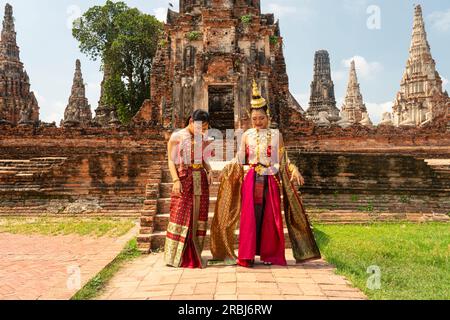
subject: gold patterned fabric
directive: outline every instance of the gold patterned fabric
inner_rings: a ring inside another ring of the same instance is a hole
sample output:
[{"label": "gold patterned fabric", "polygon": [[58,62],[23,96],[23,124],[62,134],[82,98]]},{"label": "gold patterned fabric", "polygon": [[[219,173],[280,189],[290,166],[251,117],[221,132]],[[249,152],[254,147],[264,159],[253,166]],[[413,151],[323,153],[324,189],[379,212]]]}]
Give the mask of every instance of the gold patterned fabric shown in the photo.
[{"label": "gold patterned fabric", "polygon": [[203,250],[206,233],[206,227],[208,219],[209,197],[209,189],[206,172],[189,169],[179,172],[180,180],[182,184],[183,192],[181,196],[173,195],[171,200],[170,219],[167,231],[164,256],[167,265],[175,267],[181,267],[183,263],[183,256],[186,250],[187,242],[190,238],[194,247],[196,256],[201,260],[201,254]]},{"label": "gold patterned fabric", "polygon": [[211,249],[214,260],[221,261],[236,261],[237,257],[234,250],[235,236],[235,231],[240,218],[241,204],[241,189],[244,172],[242,167],[237,162],[233,162],[224,168],[220,185],[216,204],[214,217],[212,222],[211,231]]},{"label": "gold patterned fabric", "polygon": [[309,221],[304,208],[303,202],[298,192],[293,184],[290,180],[289,162],[287,152],[285,152],[281,162],[280,171],[283,187],[285,217],[290,239],[291,240],[293,253],[296,260],[298,262],[314,259],[320,259],[321,255],[313,234]]}]

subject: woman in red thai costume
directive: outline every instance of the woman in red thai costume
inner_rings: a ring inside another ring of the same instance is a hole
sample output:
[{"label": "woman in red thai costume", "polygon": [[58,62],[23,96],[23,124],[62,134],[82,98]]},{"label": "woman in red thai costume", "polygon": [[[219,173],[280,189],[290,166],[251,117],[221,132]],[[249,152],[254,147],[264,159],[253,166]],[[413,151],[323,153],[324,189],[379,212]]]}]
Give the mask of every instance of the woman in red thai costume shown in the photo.
[{"label": "woman in red thai costume", "polygon": [[[261,97],[256,82],[253,83],[253,96],[250,116],[253,128],[243,134],[239,151],[235,160],[224,169],[221,180],[214,218],[211,229],[211,244],[214,260],[237,261],[238,265],[246,267],[254,266],[255,256],[260,256],[260,260],[267,265],[286,265],[284,229],[281,208],[281,195],[283,195],[286,220],[296,262],[320,258],[321,256],[315,240],[299,194],[293,182],[303,185],[304,180],[296,166],[291,164],[285,151],[282,135],[278,130],[270,129],[270,111],[265,99]],[[239,252],[237,258],[234,252],[234,230],[240,219]],[[240,196],[236,195],[237,188],[241,191]],[[244,178],[244,168],[246,173]]]},{"label": "woman in red thai costume", "polygon": [[187,268],[203,268],[204,264],[201,257],[207,230],[207,226],[209,203],[209,186],[212,181],[211,168],[205,155],[208,144],[203,137],[209,126],[209,113],[198,109],[193,114],[187,127],[174,133],[171,137],[168,144],[169,165],[170,173],[174,183],[172,193],[170,212],[170,216],[165,245],[165,261],[168,266]]}]

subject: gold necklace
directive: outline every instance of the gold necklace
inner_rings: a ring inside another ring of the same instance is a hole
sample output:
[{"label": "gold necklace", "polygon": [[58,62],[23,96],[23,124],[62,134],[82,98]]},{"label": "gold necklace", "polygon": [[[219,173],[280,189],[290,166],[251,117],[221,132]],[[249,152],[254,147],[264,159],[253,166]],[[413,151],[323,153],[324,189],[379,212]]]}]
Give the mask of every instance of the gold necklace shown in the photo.
[{"label": "gold necklace", "polygon": [[[258,163],[260,162],[260,158],[261,152],[260,147],[261,149],[261,138],[259,134],[259,129],[256,129],[256,134],[257,150],[257,159],[256,159]],[[271,131],[272,130],[268,129],[266,135],[266,145],[269,146],[269,142],[271,146]],[[267,154],[267,149],[266,151],[266,156]]]}]

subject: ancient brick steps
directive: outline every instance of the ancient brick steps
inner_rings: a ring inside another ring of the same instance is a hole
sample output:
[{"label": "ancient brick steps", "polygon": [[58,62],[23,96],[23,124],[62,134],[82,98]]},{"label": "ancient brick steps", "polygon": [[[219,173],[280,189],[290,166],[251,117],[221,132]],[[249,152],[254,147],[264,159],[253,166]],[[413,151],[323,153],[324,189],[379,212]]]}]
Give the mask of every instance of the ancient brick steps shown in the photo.
[{"label": "ancient brick steps", "polygon": [[[64,164],[67,158],[35,158],[28,160],[18,160],[0,159],[0,181],[9,182],[14,182],[15,187],[19,183],[28,183],[33,181],[36,176],[41,176],[49,173],[53,169]],[[7,189],[8,185],[4,186],[0,185],[0,189]],[[27,187],[28,189],[31,187]]]}]

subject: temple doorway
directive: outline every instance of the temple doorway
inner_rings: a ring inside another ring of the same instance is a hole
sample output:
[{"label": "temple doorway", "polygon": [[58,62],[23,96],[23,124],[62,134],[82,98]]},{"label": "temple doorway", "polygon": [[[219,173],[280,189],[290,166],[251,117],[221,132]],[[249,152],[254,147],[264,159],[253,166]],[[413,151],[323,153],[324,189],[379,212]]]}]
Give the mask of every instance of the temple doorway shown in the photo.
[{"label": "temple doorway", "polygon": [[234,103],[233,86],[209,86],[208,91],[209,111],[211,119],[211,127],[215,129],[223,130],[230,129],[234,129],[235,125],[234,108]]}]

